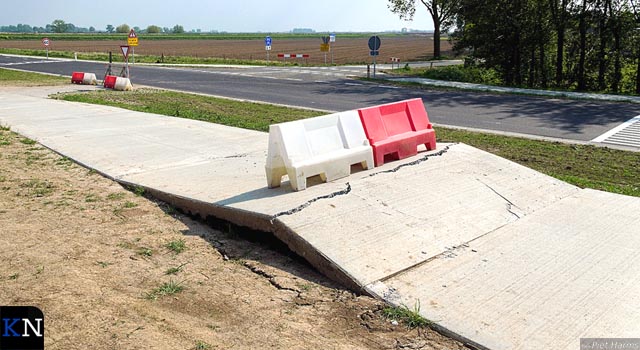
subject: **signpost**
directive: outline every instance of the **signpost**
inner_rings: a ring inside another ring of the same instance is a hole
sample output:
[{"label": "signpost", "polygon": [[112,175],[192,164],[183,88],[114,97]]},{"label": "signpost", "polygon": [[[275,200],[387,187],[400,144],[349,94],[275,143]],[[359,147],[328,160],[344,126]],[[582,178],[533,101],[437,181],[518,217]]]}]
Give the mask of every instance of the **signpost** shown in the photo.
[{"label": "signpost", "polygon": [[139,42],[137,35],[134,30],[135,29],[131,29],[129,33],[127,42],[129,47],[132,47],[132,59],[134,65],[135,63],[135,47],[138,46],[138,40]]},{"label": "signpost", "polygon": [[373,76],[375,79],[376,75],[376,58],[379,54],[379,50],[381,46],[381,41],[379,36],[371,36],[368,42],[368,46],[370,50],[370,54],[373,58],[373,66],[374,64]]},{"label": "signpost", "polygon": [[120,46],[121,51],[125,60],[125,72],[126,78],[130,78],[129,65],[128,57],[129,55],[130,46],[122,45],[124,46]]},{"label": "signpost", "polygon": [[323,36],[322,38],[323,44],[320,45],[320,51],[323,52],[324,52],[324,60],[325,66],[327,63],[327,52],[331,51],[330,50],[330,37],[326,36]]},{"label": "signpost", "polygon": [[[331,35],[330,33],[330,43],[335,43],[336,41],[336,34],[332,33]],[[331,51],[331,63],[333,66],[334,62],[334,54],[332,49]]]},{"label": "signpost", "polygon": [[265,41],[265,49],[267,53],[267,61],[269,61],[269,55],[272,48],[272,39],[270,36],[266,36]]},{"label": "signpost", "polygon": [[44,38],[43,37],[42,42],[45,47],[46,51],[46,59],[48,60],[49,57],[48,54],[49,49],[48,49],[51,42],[50,41],[48,38]]}]

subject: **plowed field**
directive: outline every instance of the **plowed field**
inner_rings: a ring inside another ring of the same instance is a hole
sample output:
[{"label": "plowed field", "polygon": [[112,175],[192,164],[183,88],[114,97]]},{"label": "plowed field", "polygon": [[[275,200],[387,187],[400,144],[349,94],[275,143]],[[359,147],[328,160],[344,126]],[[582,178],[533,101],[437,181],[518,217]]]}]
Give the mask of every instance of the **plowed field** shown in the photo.
[{"label": "plowed field", "polygon": [[[140,45],[134,49],[136,54],[147,55],[154,55],[229,58],[248,60],[266,60],[266,53],[263,40],[146,40],[140,37]],[[430,59],[433,53],[433,41],[431,35],[408,35],[401,36],[382,37],[382,44],[379,58],[379,62],[389,62],[391,57],[398,57],[404,62]],[[324,53],[320,52],[321,38],[316,39],[290,39],[274,40],[270,54],[271,59],[277,59],[277,53],[300,54],[310,54],[307,63],[324,63]],[[361,63],[370,61],[367,38],[342,38],[338,37],[336,42],[332,44],[333,55],[335,64]],[[111,52],[118,53],[120,45],[125,45],[125,41],[111,41],[98,40],[94,41],[53,41],[49,50],[83,52]],[[44,49],[39,41],[0,41],[0,48],[37,49]],[[443,55],[450,55],[451,45],[447,40],[442,40],[442,47]],[[332,54],[327,54],[329,62]]]}]

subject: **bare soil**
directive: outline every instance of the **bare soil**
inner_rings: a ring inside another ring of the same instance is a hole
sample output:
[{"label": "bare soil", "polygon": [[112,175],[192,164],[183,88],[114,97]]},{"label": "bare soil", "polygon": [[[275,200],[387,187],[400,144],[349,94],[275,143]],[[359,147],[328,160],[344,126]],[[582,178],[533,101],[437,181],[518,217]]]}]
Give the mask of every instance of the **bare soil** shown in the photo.
[{"label": "bare soil", "polygon": [[[261,243],[252,243],[235,234],[217,231],[203,223],[180,214],[167,205],[125,189],[118,184],[8,130],[0,130],[0,277],[0,305],[36,305],[45,313],[45,341],[47,349],[421,349],[465,349],[462,345],[427,329],[410,330],[402,324],[395,326],[382,316],[383,303],[366,296],[358,296],[332,283],[295,256]],[[168,282],[178,283],[185,290],[164,296],[156,289]],[[187,249],[180,253],[171,250],[166,245],[182,241]],[[170,268],[178,270],[168,275]]]},{"label": "bare soil", "polygon": [[[141,37],[139,46],[135,48],[136,54],[147,55],[153,55],[228,58],[252,60],[263,60],[267,58],[263,40],[145,40]],[[433,40],[431,35],[408,35],[393,37],[383,37],[379,58],[380,62],[390,63],[390,57],[400,58],[402,62],[427,60],[433,57]],[[338,38],[332,45],[334,60],[335,64],[362,63],[371,61],[367,38]],[[274,40],[271,53],[271,59],[277,59],[277,53],[300,54],[307,54],[311,56],[306,63],[324,63],[324,53],[320,52],[321,39],[319,34],[317,39],[284,39]],[[126,44],[122,41],[97,41],[56,41],[51,43],[50,50],[84,52],[110,52],[119,53],[119,46]],[[35,49],[44,49],[39,41],[0,41],[0,48]],[[441,41],[443,55],[451,55],[451,43],[445,39]]]}]

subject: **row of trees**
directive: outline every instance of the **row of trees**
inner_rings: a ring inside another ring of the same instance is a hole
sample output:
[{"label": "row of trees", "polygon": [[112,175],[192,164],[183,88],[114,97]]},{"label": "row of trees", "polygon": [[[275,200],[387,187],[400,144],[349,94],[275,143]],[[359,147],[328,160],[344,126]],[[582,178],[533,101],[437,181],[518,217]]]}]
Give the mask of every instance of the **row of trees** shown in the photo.
[{"label": "row of trees", "polygon": [[[31,26],[27,24],[23,24],[4,26],[0,26],[0,32],[17,33],[89,33],[96,32],[96,28],[92,26],[88,28],[78,27],[71,23],[67,23],[63,20],[57,19],[50,24],[48,24],[44,27]],[[171,33],[178,34],[185,33],[185,28],[181,25],[176,25],[172,28],[166,27],[162,28],[156,25],[151,25],[146,28],[133,27],[134,30],[139,33],[147,33],[151,34],[158,33]],[[128,24],[123,24],[116,27],[110,24],[106,26],[105,31],[109,33],[128,33],[131,28]]]},{"label": "row of trees", "polygon": [[[634,92],[640,94],[640,0],[419,0],[431,14],[436,28],[436,37],[434,43],[434,55],[440,56],[438,35],[440,30],[455,29],[452,36],[457,51],[467,53],[471,62],[497,70],[507,85],[542,87],[574,88],[580,91]],[[416,0],[390,0],[389,8],[403,18],[411,18],[415,12]]]},{"label": "row of trees", "polygon": [[5,26],[0,26],[0,32],[17,33],[85,33],[96,32],[96,28],[92,26],[88,28],[78,27],[71,23],[66,23],[60,20],[57,20],[52,23],[48,24],[44,27],[33,26],[26,24],[21,24]]}]

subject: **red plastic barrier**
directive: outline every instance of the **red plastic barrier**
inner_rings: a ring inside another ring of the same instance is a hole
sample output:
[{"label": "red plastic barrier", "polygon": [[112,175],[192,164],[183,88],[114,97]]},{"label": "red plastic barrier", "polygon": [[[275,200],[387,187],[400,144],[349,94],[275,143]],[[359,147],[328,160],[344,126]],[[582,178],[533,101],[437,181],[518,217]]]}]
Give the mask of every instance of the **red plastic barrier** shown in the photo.
[{"label": "red plastic barrier", "polygon": [[117,77],[118,76],[106,76],[104,80],[104,82],[103,86],[106,88],[114,89],[116,83]]},{"label": "red plastic barrier", "polygon": [[418,98],[359,110],[359,115],[369,141],[373,149],[376,167],[384,164],[385,155],[397,159],[401,159],[416,155],[418,145],[424,144],[428,150],[436,149],[436,138],[435,131],[430,122],[422,100]]},{"label": "red plastic barrier", "polygon": [[74,84],[83,84],[84,74],[84,72],[73,72],[72,74],[71,83]]}]

